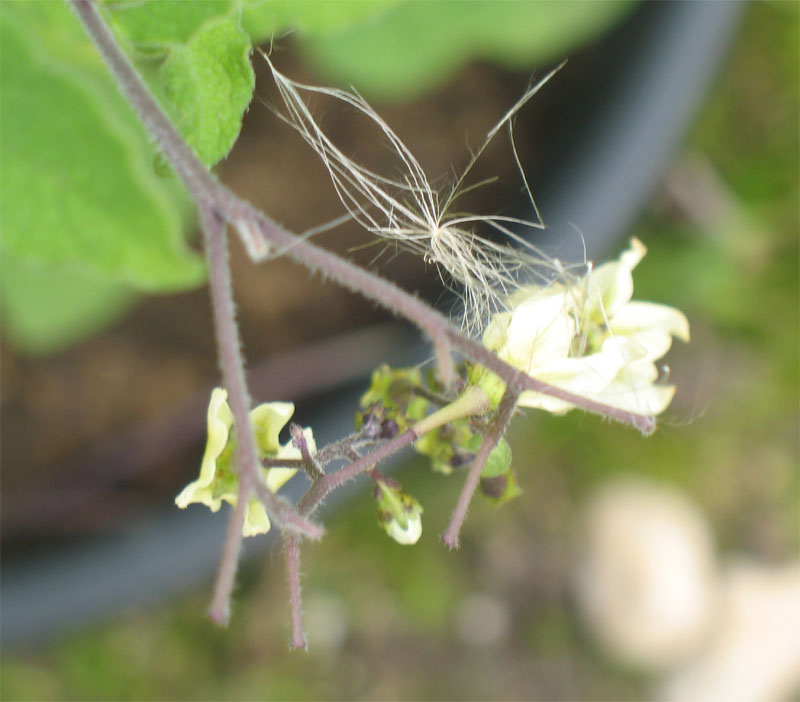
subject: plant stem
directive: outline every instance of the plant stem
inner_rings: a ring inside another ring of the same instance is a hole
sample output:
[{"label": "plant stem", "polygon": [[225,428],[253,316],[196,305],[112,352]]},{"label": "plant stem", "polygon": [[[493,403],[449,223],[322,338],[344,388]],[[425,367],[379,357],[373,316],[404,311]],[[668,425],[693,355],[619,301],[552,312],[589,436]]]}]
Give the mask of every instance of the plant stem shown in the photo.
[{"label": "plant stem", "polygon": [[327,494],[360,474],[369,470],[380,462],[413,442],[426,433],[438,427],[458,419],[477,415],[485,412],[488,406],[488,400],[480,388],[471,387],[449,406],[440,409],[421,420],[401,434],[388,441],[369,453],[359,457],[336,472],[327,474],[312,484],[298,504],[299,513],[306,516],[311,515]]},{"label": "plant stem", "polygon": [[300,560],[299,537],[295,534],[284,533],[284,553],[286,561],[287,575],[289,587],[289,597],[291,630],[290,649],[307,649],[307,644],[302,623],[302,601],[300,575]]},{"label": "plant stem", "polygon": [[239,478],[236,507],[228,527],[218,576],[209,614],[214,621],[223,623],[227,621],[230,599],[241,549],[242,529],[246,507],[249,502],[252,491],[255,486],[269,514],[282,528],[300,529],[310,536],[320,538],[321,528],[308,522],[295,513],[293,508],[275,495],[262,483],[254,435],[249,417],[250,399],[245,379],[235,315],[227,253],[227,240],[224,223],[217,217],[200,208],[206,256],[209,266],[210,290],[219,356],[224,385],[227,389],[238,442],[236,457]]},{"label": "plant stem", "polygon": [[490,454],[503,436],[512,417],[520,394],[509,386],[506,390],[497,411],[490,424],[470,469],[446,530],[442,538],[443,543],[451,549],[457,548],[460,530],[466,516],[470,502],[479,483],[482,471]]},{"label": "plant stem", "polygon": [[298,504],[298,511],[305,516],[312,514],[322,501],[330,492],[371,468],[384,459],[392,455],[419,438],[413,429],[408,429],[371,452],[363,456],[337,471],[326,475],[313,483],[304,495]]},{"label": "plant stem", "polygon": [[227,525],[223,551],[218,570],[211,602],[207,612],[207,617],[220,626],[227,626],[230,615],[231,596],[233,589],[241,551],[242,539],[242,532],[249,500],[238,499]]}]

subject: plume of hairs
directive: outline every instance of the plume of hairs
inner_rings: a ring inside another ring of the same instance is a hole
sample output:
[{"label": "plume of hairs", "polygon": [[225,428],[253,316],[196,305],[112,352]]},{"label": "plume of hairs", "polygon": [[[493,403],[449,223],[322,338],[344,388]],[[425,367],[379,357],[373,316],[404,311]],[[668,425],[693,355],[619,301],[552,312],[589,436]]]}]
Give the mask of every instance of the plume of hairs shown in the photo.
[{"label": "plume of hairs", "polygon": [[[549,260],[535,247],[510,229],[518,226],[543,229],[544,224],[532,196],[513,141],[512,120],[518,112],[564,64],[560,65],[530,87],[491,130],[462,173],[443,194],[434,189],[416,158],[393,130],[357,92],[297,83],[278,71],[267,54],[262,54],[268,63],[286,110],[272,109],[279,117],[296,130],[320,158],[328,171],[337,195],[351,217],[372,234],[390,240],[436,265],[443,282],[462,298],[464,305],[464,326],[469,332],[479,329],[490,314],[502,308],[522,269],[533,271],[544,266],[564,272],[560,264]],[[465,191],[464,182],[476,161],[499,131],[507,124],[514,157],[536,217],[534,222],[506,216],[451,214],[452,204]],[[387,140],[398,161],[399,177],[392,178],[373,172],[344,154],[318,124],[309,107],[306,97],[315,94],[329,96],[351,107],[374,123]],[[499,243],[479,235],[474,230],[481,223],[501,233],[516,245]]]}]

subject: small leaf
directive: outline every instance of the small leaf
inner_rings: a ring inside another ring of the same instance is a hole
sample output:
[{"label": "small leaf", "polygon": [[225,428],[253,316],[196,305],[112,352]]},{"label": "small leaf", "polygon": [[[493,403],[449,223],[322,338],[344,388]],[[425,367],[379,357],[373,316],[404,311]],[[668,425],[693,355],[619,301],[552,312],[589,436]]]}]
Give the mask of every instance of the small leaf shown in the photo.
[{"label": "small leaf", "polygon": [[428,400],[415,393],[415,389],[422,387],[422,375],[419,369],[414,367],[394,369],[384,363],[372,373],[370,386],[361,398],[360,404],[364,411],[356,413],[356,428],[360,429],[369,417],[383,425],[390,421],[396,430],[393,434],[406,430],[408,426],[424,417],[430,404]]},{"label": "small leaf", "polygon": [[210,166],[226,156],[232,147],[239,133],[243,114],[250,102],[255,84],[254,74],[249,58],[251,46],[249,38],[238,26],[233,18],[224,17],[207,23],[191,37],[187,43],[173,47],[160,72],[164,93],[172,104],[168,106],[176,125],[202,161]]}]

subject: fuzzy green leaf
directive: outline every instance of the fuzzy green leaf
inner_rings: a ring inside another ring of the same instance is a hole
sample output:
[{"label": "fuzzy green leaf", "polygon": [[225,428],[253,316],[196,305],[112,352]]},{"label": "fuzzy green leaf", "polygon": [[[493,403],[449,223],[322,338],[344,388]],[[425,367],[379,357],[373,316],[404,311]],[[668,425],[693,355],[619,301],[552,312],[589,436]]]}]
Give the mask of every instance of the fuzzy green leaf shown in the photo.
[{"label": "fuzzy green leaf", "polygon": [[0,226],[3,232],[2,249],[20,261],[37,263],[41,268],[63,269],[101,281],[121,283],[142,291],[177,290],[200,284],[205,273],[201,260],[187,249],[182,236],[184,211],[174,191],[153,173],[151,148],[133,113],[127,108],[71,13],[60,3],[3,2],[0,20],[2,48],[2,75],[0,139],[3,155],[0,165]]},{"label": "fuzzy green leaf", "polygon": [[176,125],[202,161],[208,165],[213,165],[228,154],[240,131],[243,114],[250,102],[255,84],[254,74],[249,58],[250,40],[233,19],[224,17],[205,24],[186,44],[175,46],[160,71],[163,91],[169,100],[168,108]]},{"label": "fuzzy green leaf", "polygon": [[206,165],[212,166],[228,154],[240,132],[243,115],[251,100],[255,81],[250,59],[251,41],[247,33],[240,28],[239,4],[230,0],[188,0],[180,2],[169,0],[150,0],[133,4],[115,0],[106,4],[109,16],[117,33],[139,58],[156,59],[160,61],[139,61],[143,76],[191,147]]}]

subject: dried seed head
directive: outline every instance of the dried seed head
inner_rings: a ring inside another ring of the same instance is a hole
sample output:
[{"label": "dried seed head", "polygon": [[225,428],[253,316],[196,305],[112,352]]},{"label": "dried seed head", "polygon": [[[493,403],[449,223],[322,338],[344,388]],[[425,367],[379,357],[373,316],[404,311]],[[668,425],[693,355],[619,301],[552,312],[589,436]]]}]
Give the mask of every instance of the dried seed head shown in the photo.
[{"label": "dried seed head", "polygon": [[[536,220],[530,221],[505,216],[451,215],[450,210],[455,200],[465,191],[464,182],[476,161],[502,127],[507,124],[511,133],[511,122],[518,111],[552,76],[558,68],[530,88],[494,127],[444,198],[433,187],[416,158],[384,120],[357,93],[299,83],[288,78],[276,69],[268,56],[264,54],[284,103],[285,111],[274,110],[278,116],[295,129],[318,155],[327,169],[338,197],[353,219],[374,235],[394,242],[436,265],[444,284],[460,296],[464,304],[463,325],[469,332],[478,332],[491,313],[503,308],[521,270],[546,268],[556,270],[555,263],[509,228],[513,226],[542,229],[544,225],[529,190],[512,138],[514,157],[534,209]],[[330,96],[353,108],[376,125],[396,156],[401,175],[394,179],[375,173],[345,155],[317,123],[304,97],[315,94]],[[509,239],[514,245],[498,243],[473,231],[479,225],[488,226]]]}]

